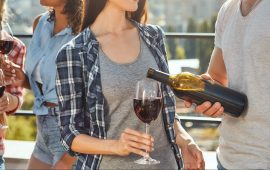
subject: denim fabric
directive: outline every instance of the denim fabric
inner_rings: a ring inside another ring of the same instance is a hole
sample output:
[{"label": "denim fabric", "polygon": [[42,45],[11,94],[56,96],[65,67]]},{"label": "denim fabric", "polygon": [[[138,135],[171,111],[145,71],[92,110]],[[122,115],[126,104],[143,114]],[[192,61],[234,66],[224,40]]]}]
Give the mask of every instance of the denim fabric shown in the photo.
[{"label": "denim fabric", "polygon": [[65,150],[61,143],[60,128],[59,130],[58,121],[58,116],[55,116],[59,113],[55,108],[51,108],[49,109],[49,113],[50,114],[46,115],[37,116],[37,135],[36,144],[34,149],[33,154],[36,158],[43,162],[51,165],[55,165],[57,161],[59,161],[65,152]]},{"label": "denim fabric", "polygon": [[217,162],[217,169],[220,170],[227,170],[227,169],[223,167],[218,158],[218,156],[216,156]]},{"label": "denim fabric", "polygon": [[[48,110],[43,104],[44,101],[55,103],[57,103],[57,96],[55,90],[55,85],[56,67],[55,60],[58,52],[63,45],[73,38],[72,32],[71,28],[67,27],[58,33],[53,36],[54,20],[55,19],[51,19],[49,13],[47,12],[41,16],[34,32],[33,37],[29,46],[27,50],[27,54],[25,62],[25,70],[31,86],[31,90],[33,91],[35,98],[33,109],[33,112],[37,115],[48,115]],[[37,85],[33,74],[36,70],[36,66],[41,59],[41,63],[40,72],[41,79],[43,83],[42,88],[43,96],[40,91]],[[47,19],[50,18],[50,20]]]},{"label": "denim fabric", "polygon": [[5,162],[3,156],[1,154],[0,159],[0,170],[5,170]]}]

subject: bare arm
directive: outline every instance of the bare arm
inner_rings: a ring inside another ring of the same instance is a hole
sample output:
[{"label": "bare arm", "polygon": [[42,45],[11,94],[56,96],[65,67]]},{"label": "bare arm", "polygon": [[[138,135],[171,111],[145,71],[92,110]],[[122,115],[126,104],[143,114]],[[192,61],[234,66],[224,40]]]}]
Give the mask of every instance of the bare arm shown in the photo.
[{"label": "bare arm", "polygon": [[181,125],[179,121],[175,121],[174,126],[176,134],[176,144],[181,148],[181,152],[183,156],[184,161],[184,165],[185,169],[203,169],[205,168],[205,164],[202,152],[198,146],[194,141],[193,139],[185,130]]},{"label": "bare arm", "polygon": [[108,140],[100,139],[83,134],[76,136],[72,142],[71,149],[76,152],[87,154],[95,154],[110,155],[114,155],[125,156],[131,154],[129,153],[134,153],[140,155],[145,156],[148,154],[144,151],[146,150],[150,153],[153,149],[153,138],[149,135],[133,130],[129,129],[126,129],[121,135],[120,139],[118,140]]},{"label": "bare arm", "polygon": [[209,66],[207,72],[211,77],[214,81],[216,81],[224,86],[227,86],[228,82],[227,77],[227,73],[225,65],[223,58],[222,51],[220,48],[215,47],[212,53],[212,54]]}]

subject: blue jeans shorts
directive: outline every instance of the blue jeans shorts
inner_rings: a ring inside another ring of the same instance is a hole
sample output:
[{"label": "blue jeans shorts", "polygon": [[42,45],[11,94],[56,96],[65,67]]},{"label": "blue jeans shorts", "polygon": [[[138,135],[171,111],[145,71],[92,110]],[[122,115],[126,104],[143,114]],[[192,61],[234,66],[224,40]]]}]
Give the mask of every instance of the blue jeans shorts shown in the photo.
[{"label": "blue jeans shorts", "polygon": [[223,166],[220,162],[218,156],[216,156],[217,162],[217,169],[220,170],[227,170],[227,169],[223,167]]},{"label": "blue jeans shorts", "polygon": [[4,155],[0,155],[0,170],[5,170],[5,162],[3,156]]},{"label": "blue jeans shorts", "polygon": [[66,152],[63,146],[62,145],[61,140],[60,129],[58,125],[58,119],[59,111],[57,107],[53,108],[49,108],[49,114],[47,115],[38,115],[37,118],[37,135],[35,147],[33,152],[33,156],[43,162],[53,166],[54,165],[59,161]]}]

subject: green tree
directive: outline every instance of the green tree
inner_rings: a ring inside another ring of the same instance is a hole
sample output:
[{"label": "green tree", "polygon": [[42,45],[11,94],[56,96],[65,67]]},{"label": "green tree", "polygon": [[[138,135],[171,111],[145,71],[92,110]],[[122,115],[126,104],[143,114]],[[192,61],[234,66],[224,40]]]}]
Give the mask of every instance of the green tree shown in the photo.
[{"label": "green tree", "polygon": [[[203,73],[207,71],[208,64],[211,57],[211,54],[214,47],[214,39],[202,39],[198,41],[198,48],[197,55],[200,61],[200,73]],[[212,16],[210,20],[206,20],[201,23],[198,28],[199,32],[208,33],[214,33],[215,29],[215,24],[217,16],[216,14]]]},{"label": "green tree", "polygon": [[181,46],[177,46],[176,49],[176,59],[185,59],[186,55],[185,54],[185,49]]},{"label": "green tree", "polygon": [[[176,57],[176,51],[177,43],[175,38],[168,38],[166,39],[167,49],[167,53],[168,51],[170,55],[170,59],[175,59]],[[173,26],[168,26],[167,29],[168,32],[175,32],[175,28],[171,27]]]},{"label": "green tree", "polygon": [[[189,39],[185,40],[184,46],[187,60],[188,59],[193,58],[197,58],[196,55],[196,43],[195,39]],[[188,32],[192,33],[197,32],[197,26],[198,28],[197,24],[193,18],[189,18],[188,23],[187,32]]]}]

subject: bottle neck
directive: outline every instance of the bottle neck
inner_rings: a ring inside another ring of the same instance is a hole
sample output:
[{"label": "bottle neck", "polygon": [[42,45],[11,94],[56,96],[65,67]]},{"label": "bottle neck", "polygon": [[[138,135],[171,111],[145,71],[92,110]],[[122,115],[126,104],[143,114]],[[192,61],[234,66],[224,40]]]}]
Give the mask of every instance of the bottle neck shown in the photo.
[{"label": "bottle neck", "polygon": [[147,77],[158,81],[166,84],[170,85],[170,77],[169,79],[170,75],[169,74],[156,70],[152,68],[149,68],[148,72],[147,73]]}]

